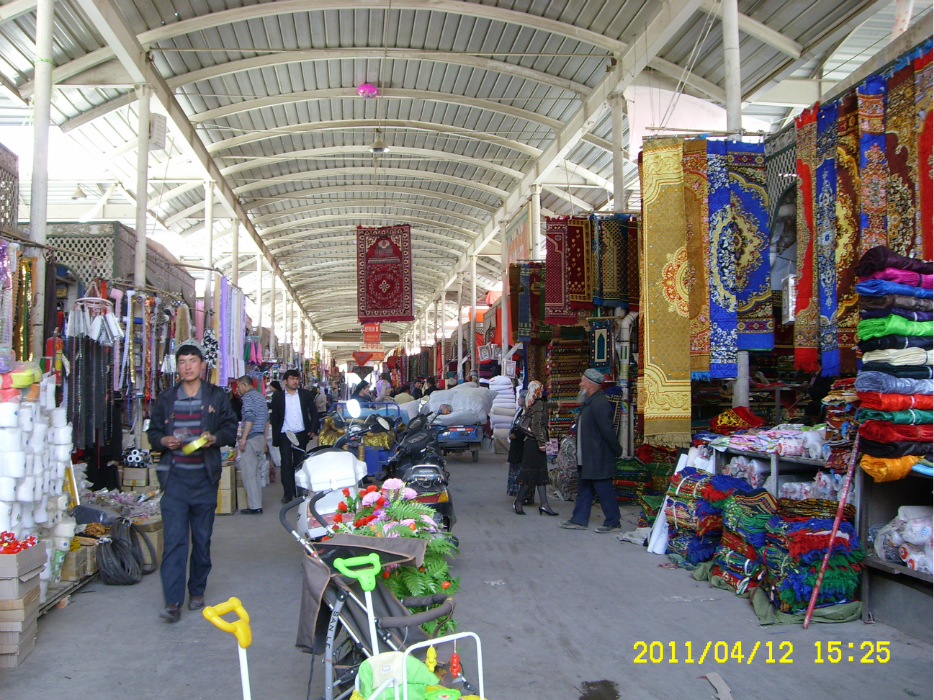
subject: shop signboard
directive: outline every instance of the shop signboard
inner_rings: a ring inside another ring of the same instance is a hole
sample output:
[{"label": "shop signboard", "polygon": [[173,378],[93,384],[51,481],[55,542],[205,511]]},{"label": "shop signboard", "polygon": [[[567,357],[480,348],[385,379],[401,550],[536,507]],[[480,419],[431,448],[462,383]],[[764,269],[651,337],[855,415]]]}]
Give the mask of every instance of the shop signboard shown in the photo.
[{"label": "shop signboard", "polygon": [[531,240],[531,208],[528,202],[517,214],[507,226],[505,232],[507,264],[530,259]]}]

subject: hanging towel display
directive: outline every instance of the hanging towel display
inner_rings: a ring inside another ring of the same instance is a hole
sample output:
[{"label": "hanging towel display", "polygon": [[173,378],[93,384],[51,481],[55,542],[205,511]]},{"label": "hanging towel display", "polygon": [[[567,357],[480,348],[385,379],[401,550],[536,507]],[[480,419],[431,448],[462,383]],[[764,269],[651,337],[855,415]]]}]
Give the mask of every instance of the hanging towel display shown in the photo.
[{"label": "hanging towel display", "polygon": [[358,319],[360,323],[414,321],[414,301],[411,232],[409,224],[376,228],[357,227],[357,287]]},{"label": "hanging towel display", "polygon": [[774,346],[774,337],[769,248],[769,225],[764,144],[727,141],[727,158],[731,206],[731,226],[734,232],[736,264],[737,349],[742,350],[771,350]]},{"label": "hanging towel display", "polygon": [[673,139],[660,139],[645,143],[641,176],[644,231],[640,261],[642,282],[640,332],[644,339],[640,354],[644,359],[644,435],[647,442],[683,446],[690,444],[690,334],[687,281],[688,267],[687,262],[681,141]]},{"label": "hanging towel display", "polygon": [[818,301],[819,348],[821,361],[822,376],[837,376],[840,371],[837,326],[836,204],[837,184],[836,161],[836,142],[838,130],[838,111],[836,102],[819,108],[817,130],[816,219],[815,255]]},{"label": "hanging towel display", "polygon": [[708,204],[709,208],[709,240],[710,244],[709,265],[710,349],[710,375],[712,379],[731,378],[736,376],[736,353],[738,348],[736,298],[736,254],[735,241],[731,224],[731,205],[725,141],[707,141],[707,174],[709,186]]},{"label": "hanging towel display", "polygon": [[707,144],[704,139],[687,140],[683,147],[684,196],[687,231],[687,254],[689,269],[690,366],[692,379],[702,380],[710,378],[710,298],[708,293],[710,257],[710,242],[708,218]]}]

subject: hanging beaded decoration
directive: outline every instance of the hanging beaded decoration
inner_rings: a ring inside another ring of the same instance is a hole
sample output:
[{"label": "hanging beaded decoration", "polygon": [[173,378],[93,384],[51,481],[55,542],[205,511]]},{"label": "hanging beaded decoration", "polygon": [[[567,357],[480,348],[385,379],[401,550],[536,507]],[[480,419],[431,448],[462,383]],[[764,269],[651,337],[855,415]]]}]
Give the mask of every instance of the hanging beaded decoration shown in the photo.
[{"label": "hanging beaded decoration", "polygon": [[16,315],[14,326],[13,348],[18,360],[25,361],[32,359],[31,346],[31,301],[33,297],[32,290],[32,259],[22,256],[18,266],[19,272],[19,281],[16,302]]},{"label": "hanging beaded decoration", "polygon": [[152,296],[147,296],[143,304],[142,312],[143,324],[143,333],[141,345],[143,352],[143,377],[142,375],[144,401],[148,403],[151,399],[152,388],[151,379],[152,355],[152,314],[155,304],[155,300]]}]

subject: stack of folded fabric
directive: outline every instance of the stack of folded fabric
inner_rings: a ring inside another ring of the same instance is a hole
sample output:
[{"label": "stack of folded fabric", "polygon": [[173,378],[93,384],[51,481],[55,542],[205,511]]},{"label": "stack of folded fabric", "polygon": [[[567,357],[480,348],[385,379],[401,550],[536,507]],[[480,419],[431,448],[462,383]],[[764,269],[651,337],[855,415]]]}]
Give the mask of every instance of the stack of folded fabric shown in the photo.
[{"label": "stack of folded fabric", "polygon": [[673,448],[667,448],[644,443],[635,450],[635,456],[644,463],[651,477],[651,486],[649,492],[654,495],[664,495],[668,488],[670,478],[674,473],[677,460],[677,450]]},{"label": "stack of folded fabric", "polygon": [[576,419],[579,407],[577,401],[580,379],[584,371],[590,367],[590,358],[589,343],[580,327],[562,327],[560,331],[561,337],[553,339],[549,344],[547,352],[548,378],[548,393],[550,409],[549,424],[550,437],[560,440],[569,433]]},{"label": "stack of folded fabric", "polygon": [[770,518],[766,526],[767,544],[762,552],[766,569],[761,585],[774,607],[783,612],[796,613],[807,608],[825,554],[830,547],[831,553],[817,600],[818,607],[852,602],[857,596],[864,554],[852,521],[856,511],[849,505],[844,510],[844,517],[831,546],[830,536],[838,503],[834,501],[789,501],[780,499],[778,514]]},{"label": "stack of folded fabric", "polygon": [[720,547],[715,554],[710,575],[712,580],[715,575],[738,594],[743,594],[758,586],[764,571],[762,553],[766,543],[766,524],[776,514],[778,506],[776,499],[765,490],[760,489],[749,493],[737,493],[728,499],[723,509],[723,533]]},{"label": "stack of folded fabric", "polygon": [[648,527],[652,527],[661,508],[665,497],[664,495],[651,495],[645,494],[639,497],[639,502],[641,506],[641,511],[637,526],[641,528]]},{"label": "stack of folded fabric", "polygon": [[490,424],[494,438],[506,438],[517,411],[516,398],[511,379],[504,376],[496,376],[490,380],[489,387],[495,394],[489,416]]},{"label": "stack of folded fabric", "polygon": [[931,454],[934,435],[931,422],[932,396],[934,392],[934,341],[931,336],[934,332],[934,264],[896,254],[882,245],[865,252],[856,269],[861,281],[855,286],[860,296],[860,320],[857,329],[863,364],[855,382],[860,408],[857,417],[861,451],[872,473],[888,475],[903,473],[897,464],[886,465],[885,460],[897,461],[906,456],[927,456]]},{"label": "stack of folded fabric", "polygon": [[731,496],[738,491],[743,493],[752,490],[747,482],[724,475],[712,475],[691,467],[686,467],[671,477],[665,505],[665,516],[673,530],[669,537],[669,551],[679,554],[692,564],[712,559],[719,545],[723,527],[723,507]]},{"label": "stack of folded fabric", "polygon": [[616,474],[613,481],[618,503],[633,504],[651,488],[651,477],[646,465],[636,458],[623,458],[616,461]]}]

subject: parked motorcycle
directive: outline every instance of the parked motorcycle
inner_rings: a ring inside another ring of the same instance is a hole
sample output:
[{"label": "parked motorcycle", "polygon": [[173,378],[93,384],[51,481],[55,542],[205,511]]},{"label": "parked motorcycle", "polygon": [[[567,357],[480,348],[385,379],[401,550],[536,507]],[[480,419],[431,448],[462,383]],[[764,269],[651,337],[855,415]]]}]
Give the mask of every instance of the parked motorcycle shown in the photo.
[{"label": "parked motorcycle", "polygon": [[403,436],[389,459],[388,468],[388,475],[401,479],[406,485],[419,493],[415,500],[430,506],[435,512],[434,519],[441,529],[450,532],[456,522],[452,498],[448,486],[449,476],[439,443],[437,428],[431,423],[432,415],[419,414],[411,419]]},{"label": "parked motorcycle", "polygon": [[[328,531],[309,509],[309,504],[318,493],[328,491],[326,495],[316,501],[317,512],[331,526],[334,516],[338,511],[337,507],[344,497],[341,489],[348,488],[355,496],[358,491],[358,485],[367,475],[367,464],[357,457],[364,436],[371,433],[386,432],[393,429],[391,423],[383,416],[372,414],[360,423],[361,407],[357,401],[352,400],[346,403],[352,420],[346,423],[339,412],[330,414],[336,425],[345,430],[344,434],[332,446],[317,446],[304,453],[300,468],[296,473],[296,487],[307,492],[290,503],[284,510],[288,510],[298,504],[296,532],[313,540],[327,535]],[[298,440],[286,433],[296,450]]]}]

